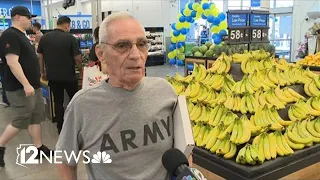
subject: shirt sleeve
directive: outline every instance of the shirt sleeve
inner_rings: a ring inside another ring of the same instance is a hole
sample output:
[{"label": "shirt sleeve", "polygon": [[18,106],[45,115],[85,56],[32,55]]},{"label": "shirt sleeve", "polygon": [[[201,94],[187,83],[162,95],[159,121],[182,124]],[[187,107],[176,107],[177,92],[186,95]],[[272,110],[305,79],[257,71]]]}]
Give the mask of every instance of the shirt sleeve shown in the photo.
[{"label": "shirt sleeve", "polygon": [[64,117],[64,122],[58,141],[56,145],[57,156],[59,156],[59,159],[62,158],[62,163],[71,166],[76,166],[78,162],[77,161],[72,154],[75,154],[77,157],[79,153],[82,148],[83,144],[83,138],[80,132],[81,130],[81,123],[79,122],[79,118],[81,118],[81,113],[78,111],[81,111],[78,107],[77,103],[71,103],[73,104],[69,104]]},{"label": "shirt sleeve", "polygon": [[79,46],[76,38],[72,36],[72,47],[73,57],[78,55],[81,54]]},{"label": "shirt sleeve", "polygon": [[7,33],[3,35],[3,40],[2,38],[4,45],[4,56],[6,56],[8,54],[14,54],[19,56],[20,55],[21,47],[20,49],[20,44],[18,38],[15,34],[11,33]]}]

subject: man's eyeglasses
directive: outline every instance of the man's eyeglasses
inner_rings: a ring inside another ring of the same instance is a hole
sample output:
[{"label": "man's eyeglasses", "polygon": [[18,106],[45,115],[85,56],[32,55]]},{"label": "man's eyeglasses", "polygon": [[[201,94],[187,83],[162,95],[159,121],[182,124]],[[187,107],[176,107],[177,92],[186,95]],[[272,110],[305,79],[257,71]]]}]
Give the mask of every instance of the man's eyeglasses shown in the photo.
[{"label": "man's eyeglasses", "polygon": [[135,43],[132,42],[128,40],[128,41],[123,40],[118,42],[114,44],[111,44],[106,42],[102,42],[100,43],[105,44],[109,45],[117,51],[121,53],[124,53],[130,51],[134,43],[135,44],[136,44],[137,48],[141,51],[147,51],[149,48],[148,41],[145,39],[141,40],[139,40],[136,42]]}]

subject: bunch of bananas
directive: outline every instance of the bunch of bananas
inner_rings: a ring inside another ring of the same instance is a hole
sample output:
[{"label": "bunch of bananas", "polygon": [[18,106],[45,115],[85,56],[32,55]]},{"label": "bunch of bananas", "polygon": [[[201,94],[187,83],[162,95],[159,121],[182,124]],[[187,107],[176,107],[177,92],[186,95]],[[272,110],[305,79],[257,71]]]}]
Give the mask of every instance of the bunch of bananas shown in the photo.
[{"label": "bunch of bananas", "polygon": [[281,70],[279,69],[274,65],[270,70],[269,68],[268,75],[267,73],[269,79],[275,84],[278,84],[282,86],[291,85],[292,80],[287,76],[286,75],[283,71],[279,71]]},{"label": "bunch of bananas", "polygon": [[177,81],[177,80],[173,78],[167,77],[167,81],[172,85],[176,93],[179,95],[183,94],[185,90],[185,86],[183,82],[179,81]]},{"label": "bunch of bananas", "polygon": [[238,145],[241,144],[247,143],[250,140],[251,136],[251,130],[250,126],[251,126],[250,122],[245,114],[240,117],[240,119],[235,119],[233,127],[231,134],[230,141]]},{"label": "bunch of bananas", "polygon": [[[198,92],[198,94],[196,96],[192,96],[191,98],[190,94],[193,95],[194,95],[192,91],[191,93],[190,91],[192,88],[193,83],[194,82],[190,83],[185,92],[186,93],[181,93],[183,96],[183,94],[190,98],[193,103],[200,102],[208,102],[216,98],[218,94],[214,89],[200,82],[195,84],[200,86],[200,88],[199,93],[198,90],[197,89],[194,91]],[[190,85],[190,89],[189,87]],[[199,87],[195,87],[197,88]]]},{"label": "bunch of bananas", "polygon": [[320,82],[317,76],[316,78],[315,78],[309,82],[304,85],[304,90],[307,95],[311,97],[314,96],[319,96],[320,94],[320,89],[319,91],[320,86]]},{"label": "bunch of bananas", "polygon": [[258,146],[249,144],[247,144],[242,148],[240,149],[236,158],[236,161],[237,163],[245,165],[246,164],[252,165],[261,164],[264,162],[263,156],[264,155],[259,152]]},{"label": "bunch of bananas", "polygon": [[202,81],[201,82],[209,86],[218,91],[219,91],[224,87],[227,91],[231,91],[235,83],[231,75],[223,73],[222,74],[218,74],[208,73],[207,77]]},{"label": "bunch of bananas", "polygon": [[247,61],[253,58],[251,53],[247,53],[239,54],[241,53],[236,53],[232,55],[231,54],[232,62],[238,63],[242,63],[243,61]]},{"label": "bunch of bananas", "polygon": [[281,156],[285,156],[294,154],[294,152],[289,145],[287,141],[280,131],[276,131],[272,133],[268,133],[264,132],[257,136],[253,139],[252,145],[258,147],[258,152],[261,157],[259,164],[260,163],[262,163],[266,160],[276,159],[277,155]]},{"label": "bunch of bananas", "polygon": [[308,99],[307,104],[313,108],[314,109],[318,111],[320,111],[320,96],[316,97],[312,97]]},{"label": "bunch of bananas", "polygon": [[318,119],[314,120],[306,119],[307,120],[298,121],[288,126],[288,127],[284,135],[286,138],[290,147],[294,149],[301,149],[305,147],[305,146],[309,147],[313,145],[313,143],[319,143],[320,141],[319,131],[316,130],[316,123],[318,127],[319,125],[319,121]]},{"label": "bunch of bananas", "polygon": [[[223,124],[218,125],[214,127],[208,125],[206,126],[201,123],[197,123],[193,128],[193,133],[195,141],[197,146],[206,148],[207,150],[218,155],[223,155],[224,158],[229,159],[235,156],[235,155],[237,151],[237,147],[234,143],[230,142],[230,135],[223,132],[225,132],[226,131]],[[222,138],[221,134],[226,134]]]},{"label": "bunch of bananas", "polygon": [[255,112],[256,112],[257,108],[259,108],[259,104],[257,100],[254,98],[253,94],[247,93],[245,93],[240,102],[240,108],[239,106],[240,111],[242,114],[246,114],[248,112],[252,114]]},{"label": "bunch of bananas", "polygon": [[241,98],[240,95],[231,94],[231,96],[228,96],[225,102],[224,101],[224,106],[230,110],[235,111],[240,111]]},{"label": "bunch of bananas", "polygon": [[[223,104],[219,104],[214,108],[213,109],[209,115],[209,118],[207,122],[210,125],[215,126],[219,125],[219,123],[223,121],[226,124],[232,123],[235,119],[237,116],[226,108]],[[228,113],[229,112],[231,113]]]},{"label": "bunch of bananas", "polygon": [[251,79],[249,79],[247,75],[244,75],[242,79],[240,81],[236,82],[234,86],[233,85],[233,89],[232,91],[237,94],[245,94],[243,93],[248,92],[252,94],[259,89],[259,86],[254,84]]},{"label": "bunch of bananas", "polygon": [[265,51],[261,49],[262,50],[257,50],[251,51],[249,52],[253,58],[259,61],[263,60],[268,59],[269,56],[270,58],[270,53]]},{"label": "bunch of bananas", "polygon": [[244,74],[251,74],[255,71],[258,71],[262,68],[258,66],[260,66],[260,62],[258,60],[252,59],[248,59],[250,60],[246,60],[242,61],[241,65],[241,69]]},{"label": "bunch of bananas", "polygon": [[215,99],[211,99],[210,101],[207,101],[207,103],[210,107],[214,107],[218,105],[219,104],[223,104],[231,94],[224,89],[222,89]]},{"label": "bunch of bananas", "polygon": [[[288,116],[290,120],[294,121],[306,119],[307,117],[311,115],[312,116],[320,116],[320,111],[316,109],[312,108],[314,107],[308,103],[307,103],[302,100],[300,100],[295,103],[295,104],[290,106],[288,112]],[[309,102],[311,102],[310,100]]]},{"label": "bunch of bananas", "polygon": [[292,121],[284,120],[280,117],[277,111],[275,106],[271,107],[273,108],[267,108],[269,107],[265,106],[262,108],[258,109],[256,113],[255,114],[251,116],[250,120],[255,126],[262,127],[268,127],[272,130],[283,130],[284,127],[289,125],[293,123]]},{"label": "bunch of bananas", "polygon": [[[194,77],[192,74],[185,77],[181,76],[178,72],[176,72],[174,77],[173,78],[178,81],[182,82],[189,83],[192,81],[194,81],[193,77]],[[169,76],[168,74],[167,77]],[[168,81],[168,78],[167,79]]]},{"label": "bunch of bananas", "polygon": [[230,57],[229,57],[224,53],[222,53],[216,60],[212,65],[212,67],[207,70],[207,72],[211,72],[219,74],[226,73],[228,73],[230,71],[231,67],[231,61]]}]

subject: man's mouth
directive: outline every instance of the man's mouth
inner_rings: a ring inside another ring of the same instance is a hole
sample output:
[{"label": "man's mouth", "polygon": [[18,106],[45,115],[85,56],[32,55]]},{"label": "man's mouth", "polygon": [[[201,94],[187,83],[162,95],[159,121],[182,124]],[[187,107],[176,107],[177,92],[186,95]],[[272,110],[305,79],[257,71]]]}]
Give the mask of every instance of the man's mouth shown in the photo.
[{"label": "man's mouth", "polygon": [[127,69],[136,70],[141,69],[141,67],[130,67]]}]

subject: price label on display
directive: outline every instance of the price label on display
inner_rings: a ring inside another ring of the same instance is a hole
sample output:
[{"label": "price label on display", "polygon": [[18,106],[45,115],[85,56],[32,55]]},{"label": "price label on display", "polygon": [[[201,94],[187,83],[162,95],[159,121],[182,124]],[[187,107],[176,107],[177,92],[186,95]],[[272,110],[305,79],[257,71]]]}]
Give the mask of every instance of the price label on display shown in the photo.
[{"label": "price label on display", "polygon": [[242,29],[229,29],[229,42],[232,43],[242,43],[249,42],[250,37],[249,36],[249,29],[244,28]]},{"label": "price label on display", "polygon": [[253,28],[251,31],[251,41],[254,42],[264,42],[268,41],[268,29],[257,28]]}]

